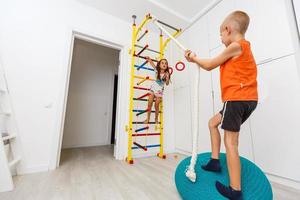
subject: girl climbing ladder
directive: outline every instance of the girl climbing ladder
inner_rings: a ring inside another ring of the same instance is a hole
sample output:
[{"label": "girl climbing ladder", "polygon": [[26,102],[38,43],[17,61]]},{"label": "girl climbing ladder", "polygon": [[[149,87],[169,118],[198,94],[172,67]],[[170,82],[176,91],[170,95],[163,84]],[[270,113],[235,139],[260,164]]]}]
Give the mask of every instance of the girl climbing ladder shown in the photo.
[{"label": "girl climbing ladder", "polygon": [[[159,51],[157,51],[150,49],[148,44],[144,45],[137,44],[143,39],[145,35],[149,34],[149,30],[145,30],[139,37],[139,34],[145,25],[152,20],[152,16],[148,13],[142,22],[140,26],[137,27],[135,22],[136,16],[133,16],[132,35],[132,42],[130,54],[131,54],[131,69],[130,92],[129,119],[129,123],[126,127],[128,134],[128,155],[126,159],[127,163],[133,164],[133,150],[146,152],[151,148],[159,148],[159,153],[156,155],[161,158],[166,158],[163,148],[163,128],[164,124],[163,117],[163,98],[159,104],[159,118],[154,121],[150,121],[150,117],[145,121],[139,120],[141,115],[149,113],[156,112],[146,105],[148,101],[146,97],[150,95],[149,91],[150,91],[149,83],[155,81],[157,77],[155,77],[154,70],[152,67],[147,66],[149,59],[151,59],[146,56],[141,55],[146,52],[152,54],[154,53],[159,55],[158,59],[151,58],[152,62],[157,63],[158,61],[163,59],[165,49],[171,38],[167,38],[164,42],[162,32],[159,36]],[[156,21],[176,31],[171,37],[175,37],[182,31],[160,21]],[[141,50],[139,52],[135,51],[137,47]],[[140,62],[142,58],[143,62]],[[159,135],[159,141],[157,138]],[[169,73],[169,69],[167,73]]]}]

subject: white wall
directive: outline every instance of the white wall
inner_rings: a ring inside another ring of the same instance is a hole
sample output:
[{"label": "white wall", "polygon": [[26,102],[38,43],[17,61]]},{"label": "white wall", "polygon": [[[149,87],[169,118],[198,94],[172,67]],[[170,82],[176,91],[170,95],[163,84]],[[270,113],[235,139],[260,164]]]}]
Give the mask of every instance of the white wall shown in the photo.
[{"label": "white wall", "polygon": [[[0,49],[3,62],[6,73],[14,107],[19,130],[20,137],[25,156],[22,161],[22,173],[48,170],[50,163],[56,163],[50,160],[57,149],[57,142],[59,135],[64,99],[65,87],[67,79],[67,72],[70,52],[72,33],[73,30],[122,45],[126,48],[130,43],[130,24],[127,23],[71,0],[63,1],[37,1],[33,0],[24,2],[15,0],[17,1],[2,1],[0,6],[1,12],[1,33],[0,37],[1,45]],[[127,77],[120,78],[120,84],[126,87],[127,83]],[[119,116],[119,123],[124,124],[127,116]],[[124,52],[123,58],[124,64],[127,67],[127,53]],[[128,74],[128,69],[123,67],[123,74]],[[122,107],[125,108],[126,104],[126,98]],[[121,91],[122,95],[126,94],[126,91]],[[115,27],[110,25],[115,23]]]},{"label": "white wall", "polygon": [[113,99],[114,75],[118,68],[119,54],[117,50],[80,40],[76,39],[75,41],[72,59],[71,73],[66,115],[63,139],[63,148],[102,145],[110,144],[111,128],[112,105]]},{"label": "white wall", "polygon": [[[175,138],[176,149],[181,152],[190,153],[192,150],[192,127],[195,114],[195,110],[193,106],[193,102],[195,93],[195,83],[195,75],[198,71],[198,66],[187,62],[183,56],[183,52],[177,48],[176,55],[179,60],[181,59],[186,65],[186,69],[184,71],[176,73],[174,76],[174,97],[175,101],[174,105],[175,119]],[[210,139],[208,128],[208,119],[213,116],[213,106],[211,92],[212,92],[211,83],[211,73],[200,69],[199,86],[198,95],[199,93],[199,117],[200,117],[198,126],[199,134],[199,142],[198,140],[199,151],[210,151]],[[196,52],[200,56],[209,57],[208,42],[207,38],[208,30],[207,17],[205,16],[200,19],[192,26],[184,32],[182,36],[178,39],[189,48]]]},{"label": "white wall", "polygon": [[[223,0],[201,18],[196,23],[183,33],[183,42],[189,44],[191,49],[195,51],[202,57],[207,57],[207,51],[211,57],[222,51],[223,47],[219,38],[219,25],[227,14],[236,9],[244,10],[250,15],[251,21],[246,37],[251,42],[254,55],[258,64],[259,98],[260,98],[259,105],[251,118],[242,126],[240,140],[240,151],[241,155],[253,161],[265,171],[273,181],[291,186],[300,188],[300,173],[295,166],[299,166],[299,159],[294,159],[300,157],[299,151],[295,150],[300,146],[300,138],[298,132],[298,127],[292,125],[297,123],[297,116],[300,108],[299,85],[299,68],[296,63],[299,63],[299,45],[299,41],[296,33],[295,22],[291,8],[291,1],[287,0],[272,1],[270,0],[247,0],[243,1],[235,0]],[[220,110],[222,106],[220,95],[219,76],[218,69],[211,72],[211,82],[209,79],[206,72],[201,73],[204,77],[200,76],[200,98],[202,102],[200,106],[207,106],[203,109],[200,109],[200,126],[207,122],[212,111],[216,112]],[[192,144],[190,135],[184,141],[184,134],[176,132],[176,148],[190,153]],[[205,130],[200,127],[199,151],[203,151],[210,150],[210,139],[201,134],[205,131],[208,135],[208,128]],[[182,76],[178,82],[189,85],[187,80],[191,80],[193,76],[187,73]],[[176,124],[175,130],[188,129],[188,136],[191,128],[186,124]],[[194,112],[192,106],[187,105],[190,111],[184,111],[186,116]],[[180,110],[176,108],[178,105],[175,100],[175,122]],[[191,101],[188,95],[185,101],[187,104]],[[213,92],[213,98],[207,98],[212,96],[211,92]],[[201,28],[196,24],[202,24]],[[176,87],[175,89],[175,98],[176,100]],[[201,33],[202,38],[198,39]],[[205,48],[202,51],[200,46]],[[211,111],[207,110],[210,106]],[[213,110],[211,107],[213,103]]]},{"label": "white wall", "polygon": [[[127,137],[125,131],[125,126],[128,122],[129,86],[130,75],[128,50],[131,43],[131,24],[104,13],[73,0],[60,1],[56,0],[30,0],[26,1],[14,0],[8,1],[0,0],[0,53],[7,77],[18,126],[18,130],[24,154],[22,159],[20,173],[26,173],[46,170],[55,168],[57,152],[63,113],[64,96],[68,79],[68,70],[73,30],[98,39],[111,42],[123,48],[121,52],[121,61],[118,92],[121,98],[117,103],[120,113],[117,117],[116,131],[120,136],[117,141],[120,147],[116,155],[118,159],[125,159],[127,150]],[[172,109],[172,99],[165,107],[166,118],[165,138],[172,137],[173,128],[170,124]],[[173,144],[168,144],[166,139],[166,151],[172,151]],[[166,99],[171,99],[172,92],[166,92]]]}]

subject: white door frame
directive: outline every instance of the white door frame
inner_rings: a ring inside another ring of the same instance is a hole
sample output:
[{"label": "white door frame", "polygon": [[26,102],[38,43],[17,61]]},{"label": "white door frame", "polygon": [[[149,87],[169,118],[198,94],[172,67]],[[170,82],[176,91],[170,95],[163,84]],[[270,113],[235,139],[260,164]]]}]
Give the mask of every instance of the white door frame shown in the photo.
[{"label": "white door frame", "polygon": [[[72,60],[74,43],[75,39],[79,39],[96,44],[114,49],[119,50],[119,62],[118,71],[121,72],[120,68],[125,60],[123,57],[124,53],[124,47],[122,44],[118,44],[99,38],[87,35],[76,31],[72,31],[72,35],[71,39],[69,57],[67,72],[65,80],[63,102],[61,115],[58,123],[59,129],[59,137],[55,137],[53,145],[54,145],[54,150],[51,155],[51,161],[50,159],[49,169],[54,169],[59,167],[61,152],[64,128],[65,118],[67,103],[68,94],[71,71]],[[116,114],[116,132],[115,137],[118,139],[114,147],[114,156],[119,160],[120,150],[120,132],[119,128],[120,118],[119,120],[120,112],[120,100],[121,98],[119,94],[117,97]],[[118,92],[120,92],[120,80],[118,83]],[[120,77],[120,72],[119,75]]]}]

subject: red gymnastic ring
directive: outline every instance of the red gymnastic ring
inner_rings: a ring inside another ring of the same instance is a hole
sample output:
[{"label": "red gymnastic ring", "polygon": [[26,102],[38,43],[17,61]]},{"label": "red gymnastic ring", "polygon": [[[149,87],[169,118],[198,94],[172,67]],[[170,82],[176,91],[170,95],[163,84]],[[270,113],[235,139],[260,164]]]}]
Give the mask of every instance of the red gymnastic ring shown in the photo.
[{"label": "red gymnastic ring", "polygon": [[173,68],[171,67],[169,67],[168,70],[171,76],[173,73]]},{"label": "red gymnastic ring", "polygon": [[[185,68],[185,64],[182,62],[180,61],[176,63],[175,67],[177,71],[183,71]],[[182,68],[178,68],[178,65],[182,65]]]}]

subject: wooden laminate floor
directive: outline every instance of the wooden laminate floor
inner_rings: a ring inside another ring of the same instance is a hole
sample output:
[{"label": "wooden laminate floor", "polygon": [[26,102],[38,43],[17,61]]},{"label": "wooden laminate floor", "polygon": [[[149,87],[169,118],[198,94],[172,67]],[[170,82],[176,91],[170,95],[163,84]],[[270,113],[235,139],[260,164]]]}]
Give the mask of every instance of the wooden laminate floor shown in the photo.
[{"label": "wooden laminate floor", "polygon": [[[175,154],[168,155],[167,160],[162,160],[156,157],[135,159],[135,165],[129,165],[122,161],[118,161],[113,158],[113,150],[111,146],[103,146],[99,147],[81,148],[63,150],[61,160],[61,165],[57,170],[53,171],[20,176],[15,177],[14,180],[16,187],[14,191],[10,192],[0,193],[0,200],[99,200],[179,200],[180,198],[175,187],[174,178],[174,172],[177,165],[185,156],[179,154],[175,156]],[[273,184],[274,199],[279,200],[300,200],[300,192],[277,184]]]}]

